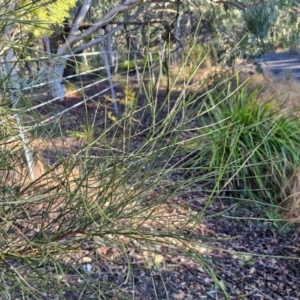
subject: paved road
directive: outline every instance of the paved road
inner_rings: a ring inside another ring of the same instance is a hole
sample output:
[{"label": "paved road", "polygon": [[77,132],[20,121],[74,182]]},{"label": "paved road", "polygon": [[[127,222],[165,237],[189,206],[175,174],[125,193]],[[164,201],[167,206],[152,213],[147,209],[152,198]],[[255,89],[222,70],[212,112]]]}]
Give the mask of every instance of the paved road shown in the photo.
[{"label": "paved road", "polygon": [[300,79],[300,55],[295,53],[295,54],[288,53],[284,52],[281,53],[267,54],[262,57],[259,61],[263,62],[262,66],[265,71],[275,77],[279,77],[283,75],[287,75],[292,74],[295,79]]}]

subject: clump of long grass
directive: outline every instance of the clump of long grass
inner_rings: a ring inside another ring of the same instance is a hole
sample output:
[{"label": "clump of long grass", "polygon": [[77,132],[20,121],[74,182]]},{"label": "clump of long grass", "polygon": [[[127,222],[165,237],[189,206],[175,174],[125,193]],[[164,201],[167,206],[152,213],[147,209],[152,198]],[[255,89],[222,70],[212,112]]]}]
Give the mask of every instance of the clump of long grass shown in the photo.
[{"label": "clump of long grass", "polygon": [[220,190],[229,188],[236,197],[257,199],[270,201],[276,204],[284,198],[287,184],[294,175],[299,165],[299,128],[300,124],[299,119],[294,117],[291,111],[282,112],[272,100],[266,101],[260,100],[260,90],[248,91],[246,84],[233,92],[229,86],[220,92],[209,93],[205,103],[206,115],[204,119],[204,127],[198,132],[203,136],[193,146],[206,153],[206,161],[202,161],[211,172],[215,172],[215,178]]}]

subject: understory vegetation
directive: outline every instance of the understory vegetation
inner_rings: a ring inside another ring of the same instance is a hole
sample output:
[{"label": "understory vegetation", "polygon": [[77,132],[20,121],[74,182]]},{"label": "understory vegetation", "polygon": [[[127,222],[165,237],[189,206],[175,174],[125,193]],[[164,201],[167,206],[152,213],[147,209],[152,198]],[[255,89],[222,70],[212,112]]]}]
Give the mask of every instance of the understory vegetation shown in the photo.
[{"label": "understory vegetation", "polygon": [[[257,299],[276,289],[279,300],[286,292],[285,287],[264,285],[258,280],[247,281],[254,273],[263,278],[258,267],[268,265],[262,260],[289,262],[283,271],[278,267],[275,272],[297,277],[299,269],[299,252],[283,239],[296,236],[300,217],[299,210],[300,126],[297,93],[300,84],[292,79],[276,80],[263,74],[243,74],[219,63],[236,51],[216,53],[214,48],[194,37],[189,40],[188,49],[175,64],[163,64],[158,56],[147,54],[139,61],[128,52],[128,59],[121,61],[119,70],[108,76],[110,70],[94,70],[87,75],[82,71],[87,65],[74,59],[72,66],[80,76],[64,79],[66,92],[64,101],[52,97],[40,86],[24,91],[21,85],[15,84],[15,65],[10,72],[1,71],[0,116],[0,299],[236,299]],[[293,282],[288,287],[294,300],[297,296],[298,288]],[[256,236],[243,237],[242,228],[255,232]],[[235,269],[244,268],[243,278],[231,269],[231,262]],[[259,233],[267,233],[273,236],[265,243]],[[288,254],[281,249],[293,249]],[[171,58],[171,47],[166,51]],[[249,28],[252,20],[246,19]],[[274,247],[283,240],[281,247]]]}]

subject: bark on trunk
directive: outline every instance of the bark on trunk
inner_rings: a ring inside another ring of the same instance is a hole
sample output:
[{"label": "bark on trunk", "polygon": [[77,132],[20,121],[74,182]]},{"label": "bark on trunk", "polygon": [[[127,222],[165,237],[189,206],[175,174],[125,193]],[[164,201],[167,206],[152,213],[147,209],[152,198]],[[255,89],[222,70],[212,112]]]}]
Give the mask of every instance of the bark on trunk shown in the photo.
[{"label": "bark on trunk", "polygon": [[[50,89],[50,93],[52,97],[63,101],[65,96],[63,81],[63,73],[66,65],[67,59],[65,56],[71,52],[75,54],[97,43],[101,42],[110,35],[122,28],[124,26],[118,26],[110,31],[110,33],[100,38],[96,39],[74,49],[75,44],[94,33],[106,25],[117,15],[122,12],[127,11],[143,3],[143,0],[127,0],[123,3],[114,7],[106,13],[103,17],[81,34],[77,34],[78,29],[85,17],[91,5],[91,0],[85,0],[78,13],[74,21],[74,23],[66,42],[60,46],[57,50],[55,57],[50,59],[50,62],[48,76],[48,84]],[[49,47],[46,51],[51,58],[51,51],[49,44],[49,40],[46,39],[46,46]]]},{"label": "bark on trunk", "polygon": [[58,63],[57,64],[57,59],[54,65],[53,63],[50,67],[47,75],[48,79],[48,84],[50,92],[51,97],[60,100],[58,101],[63,101],[65,98],[65,88],[63,82],[63,74],[65,67],[67,59],[63,58],[59,58],[60,62]]},{"label": "bark on trunk", "polygon": [[[15,58],[14,49],[10,48],[5,56],[4,66],[6,75],[8,82],[9,100],[10,100],[14,109],[17,109],[19,105],[19,99],[22,92],[22,87],[20,83],[22,82],[22,78],[17,68],[19,65],[14,63],[19,60]],[[21,116],[16,112],[15,117],[18,127],[20,140],[21,140],[24,151],[24,154],[28,169],[31,180],[35,180],[34,171],[34,160],[33,153],[29,146],[29,140],[25,132]],[[10,38],[10,34],[8,31],[7,34],[8,38]]]}]

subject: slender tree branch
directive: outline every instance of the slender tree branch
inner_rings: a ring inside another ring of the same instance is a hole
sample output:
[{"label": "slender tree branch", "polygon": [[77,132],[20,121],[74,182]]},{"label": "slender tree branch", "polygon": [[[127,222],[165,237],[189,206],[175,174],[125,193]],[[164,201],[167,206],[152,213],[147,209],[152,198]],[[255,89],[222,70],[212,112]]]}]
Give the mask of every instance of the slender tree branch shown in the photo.
[{"label": "slender tree branch", "polygon": [[98,30],[102,27],[106,25],[117,15],[122,12],[124,12],[132,9],[142,4],[144,0],[126,0],[124,3],[117,6],[113,8],[108,12],[99,20],[93,25],[87,29],[84,33],[77,35],[69,35],[69,36],[66,42],[58,49],[57,54],[59,55],[63,54],[68,51],[71,47],[79,41],[92,34]]},{"label": "slender tree branch", "polygon": [[80,52],[88,48],[100,43],[106,39],[108,37],[112,35],[123,28],[123,25],[120,25],[114,28],[106,34],[100,37],[90,41],[74,49],[71,50],[73,51],[68,51],[75,54]]},{"label": "slender tree branch", "polygon": [[[151,19],[153,20],[145,21],[111,21],[107,24],[101,27],[102,28],[106,27],[106,25],[121,25],[126,26],[130,25],[141,26],[145,26],[153,24],[160,24],[164,21],[166,21],[163,19]],[[90,27],[94,25],[95,24],[84,24],[79,26],[78,30],[82,31],[85,30],[89,29]],[[67,24],[65,27],[65,29],[68,33],[69,32],[71,27],[70,28]]]},{"label": "slender tree branch", "polygon": [[234,6],[239,9],[241,10],[245,10],[248,6],[238,1],[233,1],[217,0],[212,0],[209,2],[219,4],[224,4]]},{"label": "slender tree branch", "polygon": [[69,35],[74,35],[79,29],[85,17],[91,6],[92,1],[90,0],[85,0],[80,9],[77,13],[76,17],[75,18],[74,23],[70,30]]}]

